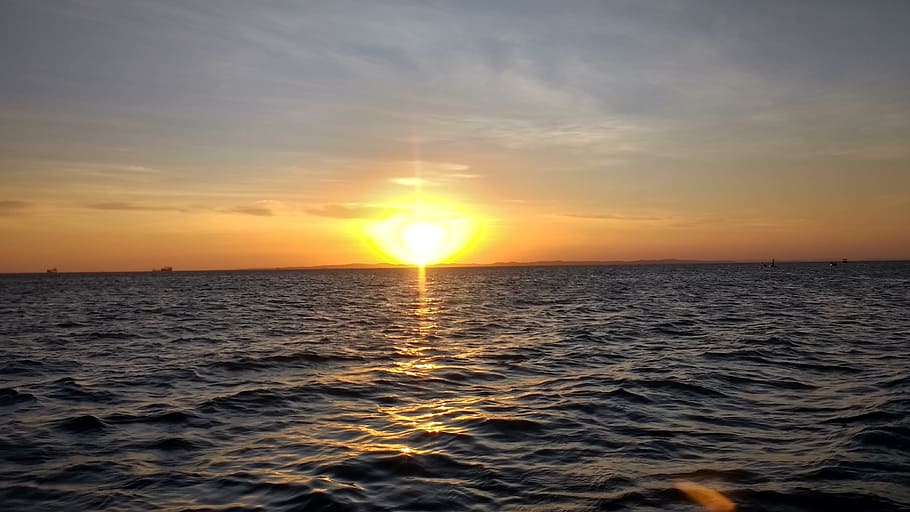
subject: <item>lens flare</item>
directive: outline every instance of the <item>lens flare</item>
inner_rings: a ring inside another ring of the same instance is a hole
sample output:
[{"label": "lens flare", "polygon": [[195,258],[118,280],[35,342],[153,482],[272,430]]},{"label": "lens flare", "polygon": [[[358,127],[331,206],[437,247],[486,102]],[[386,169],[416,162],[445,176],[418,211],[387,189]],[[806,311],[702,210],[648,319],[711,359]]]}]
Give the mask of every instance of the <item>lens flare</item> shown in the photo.
[{"label": "lens flare", "polygon": [[675,487],[683,493],[690,499],[703,507],[710,512],[733,512],[737,509],[735,503],[718,491],[694,482],[681,480],[675,482]]}]

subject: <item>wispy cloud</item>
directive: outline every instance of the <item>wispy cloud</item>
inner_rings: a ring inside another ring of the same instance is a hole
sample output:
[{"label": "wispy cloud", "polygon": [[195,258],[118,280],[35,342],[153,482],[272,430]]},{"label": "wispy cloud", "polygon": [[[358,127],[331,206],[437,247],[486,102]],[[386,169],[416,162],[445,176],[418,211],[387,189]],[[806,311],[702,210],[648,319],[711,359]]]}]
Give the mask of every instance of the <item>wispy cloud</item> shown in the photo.
[{"label": "wispy cloud", "polygon": [[13,215],[21,213],[29,209],[32,205],[32,203],[19,200],[0,200],[0,215]]},{"label": "wispy cloud", "polygon": [[482,178],[482,174],[470,172],[471,166],[466,164],[450,162],[419,160],[411,160],[409,161],[394,161],[389,164],[396,168],[405,168],[414,170],[415,176],[401,176],[389,178],[390,182],[398,185],[407,187],[430,186],[437,186],[452,180],[461,180]]},{"label": "wispy cloud", "polygon": [[724,217],[717,215],[704,215],[667,219],[673,221],[668,227],[678,229],[725,228],[740,231],[782,231],[798,229],[804,229],[813,221],[809,219],[798,217],[777,217],[773,218],[745,216],[729,217]]},{"label": "wispy cloud", "polygon": [[433,183],[427,179],[415,177],[394,177],[389,180],[390,182],[400,186],[411,187],[416,187],[423,186],[432,185]]},{"label": "wispy cloud", "polygon": [[227,211],[233,213],[237,213],[256,216],[270,217],[275,215],[275,213],[272,209],[268,207],[258,206],[238,206]]},{"label": "wispy cloud", "polygon": [[653,222],[669,220],[665,217],[652,215],[637,215],[610,213],[563,213],[556,216],[560,217],[564,217],[580,219],[598,220],[621,221]]},{"label": "wispy cloud", "polygon": [[660,214],[589,213],[567,213],[556,215],[558,217],[585,220],[624,223],[639,223],[639,225],[660,228],[687,230],[716,229],[733,229],[737,231],[783,231],[797,229],[804,229],[811,221],[805,218],[791,217],[770,218],[746,216],[694,215],[671,212]]},{"label": "wispy cloud", "polygon": [[252,203],[230,207],[215,207],[200,205],[189,207],[183,207],[170,205],[124,201],[116,201],[102,202],[86,205],[88,209],[111,211],[154,212],[164,212],[197,213],[210,212],[249,215],[267,217],[275,216],[277,211],[281,207],[281,203],[277,201],[265,200]]},{"label": "wispy cloud", "polygon": [[317,216],[340,219],[369,219],[381,217],[397,210],[398,209],[371,205],[355,204],[328,204],[320,207],[307,209],[307,213]]},{"label": "wispy cloud", "polygon": [[170,211],[185,212],[189,210],[174,206],[160,205],[120,201],[112,201],[110,202],[102,202],[90,204],[85,207],[90,209],[101,210],[126,211]]},{"label": "wispy cloud", "polygon": [[229,213],[235,213],[255,216],[268,217],[276,216],[278,211],[283,205],[280,201],[268,200],[262,200],[251,204],[236,206],[225,211]]},{"label": "wispy cloud", "polygon": [[470,166],[462,163],[446,162],[422,160],[411,160],[409,161],[400,162],[399,165],[404,165],[414,169],[418,169],[422,172],[428,172],[436,174],[441,174],[457,172],[463,172],[469,170]]}]

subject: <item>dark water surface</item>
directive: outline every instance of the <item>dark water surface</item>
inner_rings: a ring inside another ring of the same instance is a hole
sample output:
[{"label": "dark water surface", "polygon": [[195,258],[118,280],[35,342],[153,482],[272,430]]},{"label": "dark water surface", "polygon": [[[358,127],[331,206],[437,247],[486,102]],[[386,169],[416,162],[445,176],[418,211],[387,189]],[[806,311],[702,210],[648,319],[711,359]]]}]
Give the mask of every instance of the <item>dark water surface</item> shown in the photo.
[{"label": "dark water surface", "polygon": [[766,269],[751,265],[429,269],[422,294],[416,270],[85,274],[0,276],[0,508],[4,510],[443,510],[703,510],[674,488],[675,480],[690,480],[722,491],[743,510],[909,510],[910,496],[910,263],[858,263],[833,267],[805,264]]}]

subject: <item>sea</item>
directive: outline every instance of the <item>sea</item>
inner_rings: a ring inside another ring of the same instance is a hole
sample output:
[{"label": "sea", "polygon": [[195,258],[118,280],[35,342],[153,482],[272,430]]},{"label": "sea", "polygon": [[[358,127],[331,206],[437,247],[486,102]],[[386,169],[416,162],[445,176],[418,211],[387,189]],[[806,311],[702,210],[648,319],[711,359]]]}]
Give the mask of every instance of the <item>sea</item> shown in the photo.
[{"label": "sea", "polygon": [[910,511],[910,262],[861,262],[842,264],[727,264],[264,271],[0,275],[0,511],[600,511],[605,510],[680,511],[729,510],[681,491],[681,485],[698,485],[702,496],[719,496],[743,511]]}]

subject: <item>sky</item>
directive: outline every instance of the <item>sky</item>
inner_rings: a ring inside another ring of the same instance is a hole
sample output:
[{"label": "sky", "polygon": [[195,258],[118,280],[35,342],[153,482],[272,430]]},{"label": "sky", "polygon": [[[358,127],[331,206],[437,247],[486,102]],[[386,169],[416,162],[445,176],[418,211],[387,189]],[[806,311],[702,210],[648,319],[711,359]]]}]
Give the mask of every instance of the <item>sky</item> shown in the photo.
[{"label": "sky", "polygon": [[503,261],[683,259],[756,260],[910,259],[910,1],[572,1],[326,2],[4,0],[0,20],[0,272],[114,270],[251,268],[382,262],[358,227],[419,200],[456,209],[472,218],[478,230],[472,244],[448,260],[465,264]]}]

